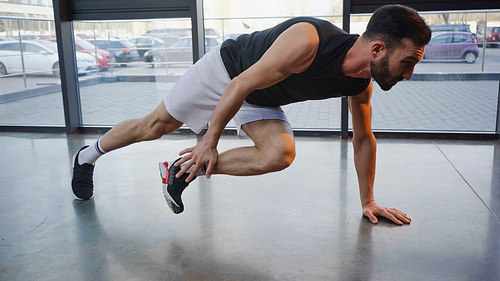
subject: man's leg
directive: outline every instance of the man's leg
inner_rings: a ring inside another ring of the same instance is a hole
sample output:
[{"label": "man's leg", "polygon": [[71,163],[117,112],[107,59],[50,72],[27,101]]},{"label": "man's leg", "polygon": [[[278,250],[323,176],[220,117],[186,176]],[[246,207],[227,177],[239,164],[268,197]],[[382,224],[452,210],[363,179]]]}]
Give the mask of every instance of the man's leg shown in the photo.
[{"label": "man's leg", "polygon": [[289,124],[281,120],[272,119],[268,120],[260,120],[242,125],[242,130],[254,141],[254,146],[236,148],[220,153],[214,174],[224,174],[242,176],[258,175],[282,170],[290,166],[295,157],[295,145],[293,133]]},{"label": "man's leg", "polygon": [[170,133],[176,130],[182,126],[182,122],[175,119],[168,113],[163,102],[163,100],[154,111],[143,117],[135,119],[131,119],[120,122],[104,135],[101,138],[101,143],[102,149],[107,152],[138,142],[158,139],[162,136]]},{"label": "man's leg", "polygon": [[[285,169],[293,162],[295,155],[295,146],[293,134],[289,124],[285,121],[274,119],[256,121],[242,125],[242,130],[254,141],[254,146],[234,148],[219,154],[218,161],[215,167],[215,174],[224,174],[242,176],[258,175]],[[181,167],[176,167],[171,163],[165,162],[160,164],[160,171],[163,183],[163,192],[168,205],[173,212],[177,214],[183,212],[184,208],[181,196],[183,192],[189,183],[185,181],[189,173],[186,173],[179,178],[174,177],[180,171]]]},{"label": "man's leg", "polygon": [[167,111],[163,102],[151,113],[143,117],[120,122],[104,135],[93,145],[89,147],[83,147],[75,154],[73,171],[72,188],[75,197],[80,200],[87,200],[93,198],[93,171],[95,161],[103,154],[111,151],[137,142],[157,139],[178,129],[183,123],[173,118]]}]

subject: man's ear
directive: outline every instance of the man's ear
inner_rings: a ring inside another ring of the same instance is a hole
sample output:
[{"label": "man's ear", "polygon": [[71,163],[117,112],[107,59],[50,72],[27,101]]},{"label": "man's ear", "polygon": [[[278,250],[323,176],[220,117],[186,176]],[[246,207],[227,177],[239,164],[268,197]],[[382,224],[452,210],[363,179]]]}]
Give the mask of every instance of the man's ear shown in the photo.
[{"label": "man's ear", "polygon": [[372,61],[377,61],[384,57],[385,57],[385,55],[387,50],[384,42],[380,40],[375,40],[377,41],[370,42],[372,43],[370,51],[370,56]]}]

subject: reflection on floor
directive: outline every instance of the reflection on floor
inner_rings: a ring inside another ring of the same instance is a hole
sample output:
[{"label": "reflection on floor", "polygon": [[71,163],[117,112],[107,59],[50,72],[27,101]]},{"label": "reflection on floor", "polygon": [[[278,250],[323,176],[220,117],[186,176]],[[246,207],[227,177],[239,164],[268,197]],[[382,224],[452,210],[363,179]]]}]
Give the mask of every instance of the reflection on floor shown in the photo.
[{"label": "reflection on floor", "polygon": [[[70,191],[71,161],[74,152],[83,145],[93,143],[99,135],[71,135],[0,133],[0,188],[0,280],[179,280],[500,280],[500,142],[409,140],[380,139],[378,143],[378,160],[375,197],[380,204],[399,208],[412,218],[411,225],[397,226],[385,220],[374,226],[361,215],[351,144],[334,138],[296,138],[297,156],[291,167],[281,172],[252,177],[215,176],[209,180],[198,178],[184,193],[185,212],[179,215],[172,214],[163,200],[157,166],[158,161],[174,159],[181,149],[194,145],[197,138],[181,135],[168,136],[157,141],[137,144],[102,157],[97,164],[95,174],[95,200],[81,202],[74,200]],[[227,136],[221,140],[219,151],[252,143]]]}]

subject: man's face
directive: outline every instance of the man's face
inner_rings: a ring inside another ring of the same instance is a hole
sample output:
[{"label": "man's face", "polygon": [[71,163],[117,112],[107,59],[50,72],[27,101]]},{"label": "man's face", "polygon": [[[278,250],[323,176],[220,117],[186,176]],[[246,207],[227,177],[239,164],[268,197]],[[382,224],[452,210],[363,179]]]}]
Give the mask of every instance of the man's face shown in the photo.
[{"label": "man's face", "polygon": [[371,61],[370,64],[371,72],[372,76],[379,85],[383,91],[389,91],[396,83],[405,79],[409,80],[412,76],[415,65],[422,59],[425,50],[425,46],[419,47],[415,47],[411,41],[405,38],[400,46],[399,46],[390,54],[386,52],[385,56],[376,61]]}]

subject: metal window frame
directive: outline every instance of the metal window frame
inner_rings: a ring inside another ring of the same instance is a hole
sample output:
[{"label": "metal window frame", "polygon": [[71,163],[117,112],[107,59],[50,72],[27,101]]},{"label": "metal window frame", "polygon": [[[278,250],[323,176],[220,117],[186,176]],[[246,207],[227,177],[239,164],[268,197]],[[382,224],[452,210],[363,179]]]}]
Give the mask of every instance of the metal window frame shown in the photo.
[{"label": "metal window frame", "polygon": [[74,33],[72,21],[68,18],[68,11],[67,2],[63,0],[53,0],[54,13],[59,60],[61,84],[65,122],[66,134],[75,134],[82,125],[82,118],[78,74],[75,49]]},{"label": "metal window frame", "polygon": [[379,7],[388,4],[399,4],[411,7],[419,11],[437,11],[460,10],[483,10],[498,9],[499,7],[498,0],[478,0],[474,1],[466,0],[437,0],[433,1],[423,0],[402,0],[396,1],[374,0],[351,0],[351,11],[353,14],[362,13],[372,13]]},{"label": "metal window frame", "polygon": [[[499,135],[500,135],[500,78],[499,80],[499,89],[498,94],[497,109],[497,113],[496,118],[497,116],[496,125],[496,134]],[[499,138],[500,140],[500,137]]]}]

